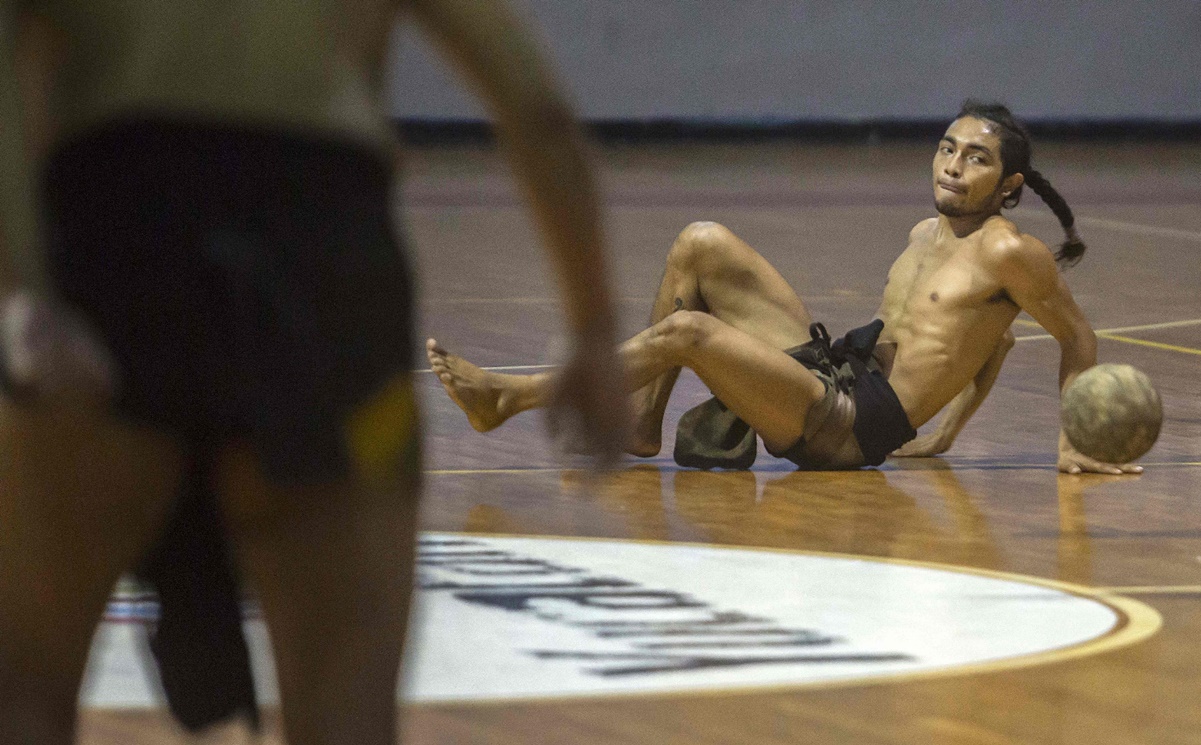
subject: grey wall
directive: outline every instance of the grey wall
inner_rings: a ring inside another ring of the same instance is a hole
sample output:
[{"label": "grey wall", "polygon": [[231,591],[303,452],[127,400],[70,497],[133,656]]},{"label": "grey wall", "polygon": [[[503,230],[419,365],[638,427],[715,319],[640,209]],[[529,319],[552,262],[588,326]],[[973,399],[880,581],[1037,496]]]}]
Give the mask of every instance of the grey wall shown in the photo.
[{"label": "grey wall", "polygon": [[[678,118],[713,121],[941,119],[969,95],[1003,99],[1023,118],[1107,120],[1133,118],[1178,121],[1201,121],[1201,0],[1062,2],[951,0],[844,1],[792,0],[509,0],[538,31],[581,115],[590,119]],[[405,118],[474,119],[483,116],[417,34],[407,28],[397,34],[390,69],[390,112]]]}]

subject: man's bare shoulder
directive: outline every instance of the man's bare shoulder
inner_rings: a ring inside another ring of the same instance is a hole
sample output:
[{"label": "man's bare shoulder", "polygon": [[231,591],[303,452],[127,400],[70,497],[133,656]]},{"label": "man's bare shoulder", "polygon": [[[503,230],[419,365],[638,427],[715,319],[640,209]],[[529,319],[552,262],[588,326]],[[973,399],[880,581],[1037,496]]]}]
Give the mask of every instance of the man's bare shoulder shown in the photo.
[{"label": "man's bare shoulder", "polygon": [[998,216],[988,220],[980,229],[980,255],[987,263],[995,265],[1029,264],[1040,265],[1047,261],[1054,263],[1052,255],[1045,243],[1032,235],[1022,233],[1013,222],[1002,217]]},{"label": "man's bare shoulder", "polygon": [[931,217],[918,222],[911,230],[908,237],[909,244],[924,238],[933,236],[939,222],[937,217]]},{"label": "man's bare shoulder", "polygon": [[1033,236],[1021,232],[1013,222],[1003,218],[997,217],[989,220],[981,229],[979,252],[981,263],[991,271],[1004,286],[1021,288],[1027,291],[1046,290],[1054,286],[1058,280],[1058,271],[1052,254],[1044,242]]}]

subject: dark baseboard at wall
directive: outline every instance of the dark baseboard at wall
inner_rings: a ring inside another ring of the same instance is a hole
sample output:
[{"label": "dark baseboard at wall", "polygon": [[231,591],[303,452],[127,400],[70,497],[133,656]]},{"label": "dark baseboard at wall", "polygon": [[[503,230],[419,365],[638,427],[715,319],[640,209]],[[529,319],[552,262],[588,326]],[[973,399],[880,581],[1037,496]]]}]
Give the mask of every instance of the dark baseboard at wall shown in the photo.
[{"label": "dark baseboard at wall", "polygon": [[[890,120],[855,122],[794,121],[790,122],[738,122],[658,119],[654,120],[604,120],[587,122],[585,126],[599,142],[615,144],[661,143],[678,141],[755,142],[786,140],[840,143],[870,143],[887,141],[928,140],[940,136],[948,125],[948,120]],[[1137,120],[1034,120],[1025,123],[1038,140],[1074,140],[1146,142],[1201,141],[1201,121]],[[403,142],[416,146],[488,143],[493,140],[492,124],[482,120],[396,119],[395,124]]]}]

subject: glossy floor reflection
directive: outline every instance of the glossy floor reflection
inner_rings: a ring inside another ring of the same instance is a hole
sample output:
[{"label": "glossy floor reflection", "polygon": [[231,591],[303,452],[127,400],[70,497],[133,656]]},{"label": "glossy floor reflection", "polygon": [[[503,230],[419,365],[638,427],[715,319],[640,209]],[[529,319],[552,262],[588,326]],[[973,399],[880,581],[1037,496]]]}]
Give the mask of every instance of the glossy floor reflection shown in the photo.
[{"label": "glossy floor reflection", "polygon": [[[424,529],[481,535],[568,536],[768,548],[942,564],[1072,583],[1099,597],[1132,597],[1157,610],[1164,624],[1150,639],[1120,649],[1045,665],[941,678],[755,693],[414,706],[405,714],[407,743],[616,743],[736,745],[937,745],[1201,744],[1201,422],[1201,400],[1196,391],[1201,350],[1201,199],[1201,151],[1195,145],[1047,145],[1039,149],[1040,166],[1072,204],[1091,252],[1064,277],[1095,329],[1129,329],[1100,339],[1100,359],[1134,364],[1151,374],[1165,401],[1166,423],[1141,477],[1064,476],[1054,470],[1058,349],[1023,315],[1013,329],[1019,338],[992,393],[946,457],[889,461],[881,469],[849,473],[798,473],[763,453],[750,473],[681,470],[670,460],[676,418],[708,392],[686,372],[669,406],[663,454],[594,480],[552,452],[537,415],[523,415],[487,435],[475,434],[429,374],[417,373],[429,437]],[[667,249],[678,230],[694,219],[726,223],[775,264],[832,332],[866,322],[876,307],[886,271],[912,225],[930,214],[927,146],[837,147],[769,144],[739,147],[699,145],[608,149],[602,155],[623,330],[634,334],[644,323]],[[494,152],[467,147],[413,152],[404,200],[423,285],[423,330],[483,366],[546,365],[560,337],[554,295],[528,220]],[[160,712],[86,712],[82,740],[97,745],[184,742]],[[1054,217],[1039,205],[1026,204],[1013,214],[1021,227],[1047,241],[1057,238]],[[239,742],[239,732],[223,732],[211,742]]]},{"label": "glossy floor reflection", "polygon": [[[514,716],[554,722],[582,741],[613,742],[609,716],[643,722],[632,742],[789,742],[791,737],[817,742],[1087,742],[1194,742],[1201,713],[1190,692],[1201,659],[1191,636],[1201,625],[1201,511],[1194,500],[1201,471],[1191,465],[1161,464],[1139,477],[1066,476],[1047,468],[930,460],[892,462],[880,471],[831,474],[763,472],[696,472],[665,466],[634,466],[589,486],[575,472],[441,475],[430,482],[439,497],[428,522],[433,529],[493,534],[580,535],[780,548],[934,562],[1053,579],[1141,599],[1162,613],[1166,625],[1153,639],[1117,652],[1025,670],[915,682],[768,696],[734,695],[724,700],[523,705],[518,713],[464,707],[418,714],[413,723],[425,737],[449,718],[474,723],[505,742]],[[735,716],[749,728],[733,730],[714,720]],[[703,740],[697,730],[697,716],[705,723]]]}]

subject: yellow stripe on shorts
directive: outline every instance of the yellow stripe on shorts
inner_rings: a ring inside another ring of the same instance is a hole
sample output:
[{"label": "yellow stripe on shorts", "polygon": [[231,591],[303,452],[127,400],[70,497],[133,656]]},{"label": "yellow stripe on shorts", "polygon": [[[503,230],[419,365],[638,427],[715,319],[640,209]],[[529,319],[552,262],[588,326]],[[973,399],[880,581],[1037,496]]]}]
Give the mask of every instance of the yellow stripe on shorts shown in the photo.
[{"label": "yellow stripe on shorts", "polygon": [[406,372],[393,378],[372,397],[357,407],[345,421],[345,434],[348,452],[357,474],[371,481],[381,482],[394,480],[398,474],[407,472],[416,473],[419,466],[419,447],[417,427],[417,412],[411,375]]}]

